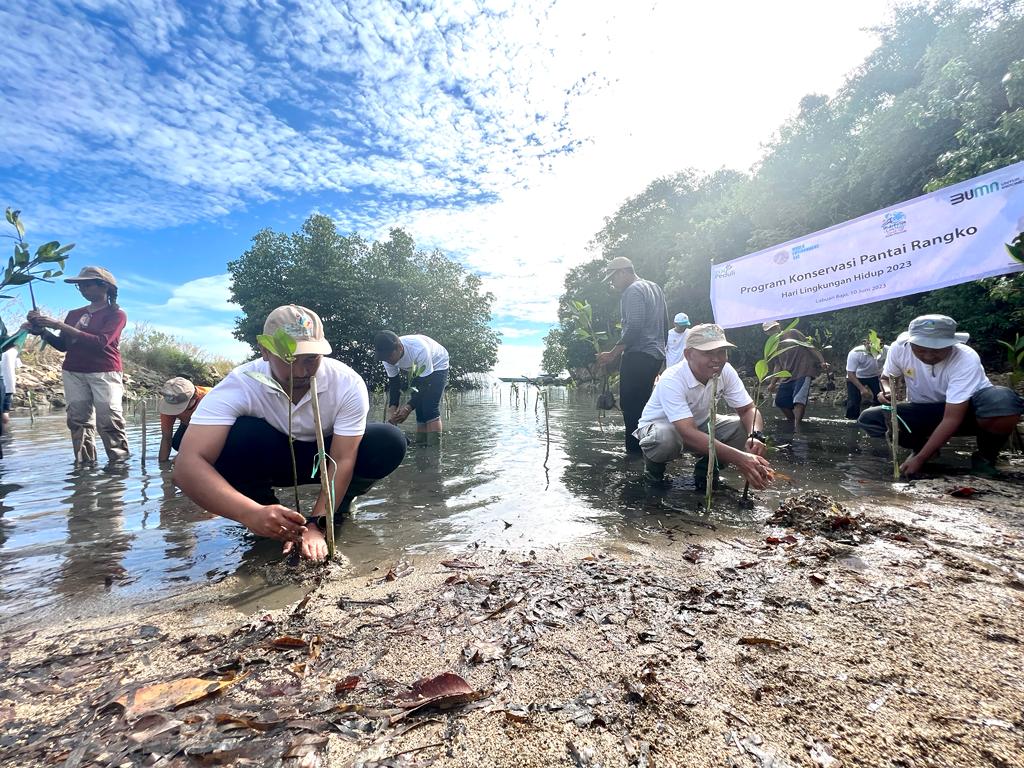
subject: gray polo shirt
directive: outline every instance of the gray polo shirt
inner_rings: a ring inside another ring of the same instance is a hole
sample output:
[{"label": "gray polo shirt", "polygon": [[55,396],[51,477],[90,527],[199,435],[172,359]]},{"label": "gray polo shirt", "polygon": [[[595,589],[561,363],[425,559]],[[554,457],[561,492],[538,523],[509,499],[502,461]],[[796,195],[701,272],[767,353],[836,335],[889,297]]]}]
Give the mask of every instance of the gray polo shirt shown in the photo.
[{"label": "gray polo shirt", "polygon": [[618,343],[624,345],[624,352],[642,352],[656,358],[665,358],[668,325],[667,308],[661,287],[650,281],[638,277],[633,283],[626,287],[621,296],[620,305],[622,324],[622,334]]}]

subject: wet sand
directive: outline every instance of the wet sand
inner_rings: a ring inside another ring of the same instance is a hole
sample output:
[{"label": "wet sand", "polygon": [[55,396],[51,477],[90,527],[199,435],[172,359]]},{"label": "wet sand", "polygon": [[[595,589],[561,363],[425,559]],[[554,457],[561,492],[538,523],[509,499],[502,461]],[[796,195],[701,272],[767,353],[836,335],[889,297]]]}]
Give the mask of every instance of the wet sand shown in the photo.
[{"label": "wet sand", "polygon": [[[386,561],[358,577],[341,565],[288,571],[273,563],[273,578],[306,597],[283,609],[256,611],[244,618],[226,606],[231,581],[80,626],[47,626],[6,635],[0,651],[4,682],[0,692],[0,761],[7,765],[74,765],[583,766],[1024,766],[1024,464],[1019,457],[1003,482],[958,476],[919,481],[890,497],[847,500],[837,507],[820,492],[789,501],[778,521],[744,535],[706,536],[669,522],[647,542],[635,540],[588,549],[517,551],[468,547],[462,554]],[[417,707],[409,686],[444,673],[459,675],[470,687]],[[965,499],[948,495],[963,485],[977,491]]]}]

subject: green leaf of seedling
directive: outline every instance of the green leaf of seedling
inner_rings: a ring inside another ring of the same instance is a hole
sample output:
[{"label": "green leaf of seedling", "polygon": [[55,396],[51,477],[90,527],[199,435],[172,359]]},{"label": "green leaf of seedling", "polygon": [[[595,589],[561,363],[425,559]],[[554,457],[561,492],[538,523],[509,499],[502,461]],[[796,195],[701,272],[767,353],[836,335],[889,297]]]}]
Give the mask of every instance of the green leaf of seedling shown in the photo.
[{"label": "green leaf of seedling", "polygon": [[765,377],[765,381],[775,378],[787,378],[791,377],[791,372],[784,370],[773,373],[770,375]]},{"label": "green leaf of seedling", "polygon": [[76,243],[70,243],[60,247],[55,253],[54,256],[62,256],[70,251],[75,248]]},{"label": "green leaf of seedling", "polygon": [[766,340],[764,348],[764,358],[767,362],[771,360],[777,350],[779,342],[779,334],[773,334]]},{"label": "green leaf of seedling", "polygon": [[32,281],[33,277],[24,273],[14,273],[4,280],[8,285],[22,285],[27,284]]},{"label": "green leaf of seedling", "polygon": [[20,211],[14,211],[9,207],[7,207],[5,212],[6,218],[9,224],[14,225],[16,218]]},{"label": "green leaf of seedling", "polygon": [[791,322],[783,331],[786,332],[795,329],[799,322],[800,318],[794,318]]},{"label": "green leaf of seedling", "polygon": [[246,371],[245,374],[251,378],[278,392],[284,396],[288,397],[287,393],[275,379],[260,372],[254,371]]},{"label": "green leaf of seedling", "polygon": [[20,211],[16,211],[14,215],[15,219],[13,223],[19,235],[23,239],[25,231],[24,226],[20,219]]},{"label": "green leaf of seedling", "polygon": [[766,360],[762,359],[755,362],[755,375],[759,381],[764,381],[768,374],[768,364]]},{"label": "green leaf of seedling", "polygon": [[588,339],[590,336],[589,332],[585,328],[579,327],[574,330],[574,335],[580,338],[584,339]]},{"label": "green leaf of seedling", "polygon": [[38,260],[46,260],[46,258],[54,253],[61,244],[57,241],[50,241],[38,247],[35,255]]}]

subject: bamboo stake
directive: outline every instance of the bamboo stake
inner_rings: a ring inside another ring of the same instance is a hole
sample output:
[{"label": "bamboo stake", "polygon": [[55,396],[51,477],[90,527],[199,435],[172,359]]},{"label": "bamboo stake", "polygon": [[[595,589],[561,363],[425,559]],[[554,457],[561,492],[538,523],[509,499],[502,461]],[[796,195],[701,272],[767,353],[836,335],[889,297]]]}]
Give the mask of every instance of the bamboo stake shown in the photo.
[{"label": "bamboo stake", "polygon": [[321,491],[324,497],[325,503],[326,529],[325,533],[328,549],[328,558],[333,559],[335,552],[335,540],[334,523],[335,501],[333,497],[333,486],[328,472],[327,459],[320,415],[316,380],[315,376],[310,379],[310,393],[315,425],[317,448],[320,458],[319,465],[321,481]]},{"label": "bamboo stake", "polygon": [[706,494],[705,504],[706,508],[706,513],[710,514],[716,463],[715,436],[715,421],[717,413],[717,395],[718,375],[711,378],[711,406],[708,427],[709,444],[708,453],[708,464]]},{"label": "bamboo stake", "polygon": [[34,412],[35,408],[33,400],[33,394],[32,390],[28,390],[28,401],[29,407],[30,425],[34,425]]},{"label": "bamboo stake", "polygon": [[890,425],[891,449],[893,464],[893,476],[894,480],[898,480],[900,475],[899,468],[900,464],[899,460],[898,449],[899,420],[897,406],[898,399],[897,392],[899,377],[892,377],[890,380]]},{"label": "bamboo stake", "polygon": [[143,399],[141,405],[141,465],[145,467],[147,444],[147,412],[145,399]]}]

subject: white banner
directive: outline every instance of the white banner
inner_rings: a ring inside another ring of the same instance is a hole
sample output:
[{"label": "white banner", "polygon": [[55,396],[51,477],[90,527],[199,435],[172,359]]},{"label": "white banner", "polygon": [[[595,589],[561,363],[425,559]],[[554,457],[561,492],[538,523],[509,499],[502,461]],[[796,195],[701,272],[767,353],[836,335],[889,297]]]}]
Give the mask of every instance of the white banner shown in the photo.
[{"label": "white banner", "polygon": [[819,313],[945,287],[1024,269],[1024,264],[1012,258],[1007,247],[1024,232],[1024,161],[790,242],[712,266],[711,299],[716,323],[728,328]]}]

